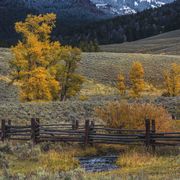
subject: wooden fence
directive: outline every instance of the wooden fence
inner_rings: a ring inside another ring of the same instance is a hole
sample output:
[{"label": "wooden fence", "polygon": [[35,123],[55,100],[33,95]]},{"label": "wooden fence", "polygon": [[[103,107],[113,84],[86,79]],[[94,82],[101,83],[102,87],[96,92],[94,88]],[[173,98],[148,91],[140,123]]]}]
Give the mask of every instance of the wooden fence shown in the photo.
[{"label": "wooden fence", "polygon": [[19,141],[31,141],[35,144],[42,142],[74,142],[86,145],[101,144],[114,144],[137,145],[145,145],[147,148],[151,146],[154,151],[157,145],[180,146],[180,132],[156,132],[156,127],[155,120],[151,120],[147,119],[145,121],[145,128],[142,130],[124,129],[108,128],[102,125],[95,125],[95,123],[88,120],[85,121],[85,124],[79,124],[79,121],[73,121],[72,123],[48,124],[40,124],[39,119],[35,119],[33,118],[30,125],[13,125],[9,119],[9,121],[3,120],[1,122],[1,128],[0,132],[1,136],[1,141],[10,141],[14,140]]}]

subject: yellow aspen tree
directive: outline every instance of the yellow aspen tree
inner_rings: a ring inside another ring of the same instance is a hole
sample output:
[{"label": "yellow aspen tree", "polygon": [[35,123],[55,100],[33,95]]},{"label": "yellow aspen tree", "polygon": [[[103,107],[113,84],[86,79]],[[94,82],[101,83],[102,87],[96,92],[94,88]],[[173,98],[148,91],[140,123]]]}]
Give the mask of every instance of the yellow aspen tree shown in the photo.
[{"label": "yellow aspen tree", "polygon": [[175,64],[175,63],[171,65],[171,69],[169,71],[165,71],[164,74],[164,82],[167,93],[170,96],[176,96],[180,95],[180,66],[179,64]]},{"label": "yellow aspen tree", "polygon": [[59,42],[51,42],[50,35],[52,31],[55,26],[56,14],[48,14],[44,15],[35,16],[31,15],[28,15],[24,22],[16,22],[15,27],[16,32],[22,34],[22,41],[19,41],[15,47],[12,47],[12,51],[15,58],[10,62],[12,69],[12,74],[13,80],[19,81],[20,87],[20,96],[22,101],[52,100],[58,97],[58,94],[60,90],[60,84],[55,78],[55,72],[51,73],[50,69],[58,63],[61,59],[61,46]]},{"label": "yellow aspen tree", "polygon": [[73,48],[69,46],[62,46],[58,41],[52,42],[50,38],[51,33],[54,27],[55,27],[56,15],[52,13],[48,14],[35,16],[33,15],[28,15],[24,22],[16,22],[15,27],[16,32],[22,34],[22,41],[19,41],[17,45],[11,48],[14,56],[14,59],[10,63],[12,70],[12,81],[18,81],[20,85],[20,96],[22,101],[45,101],[54,100],[61,97],[63,93],[63,98],[72,96],[76,94],[80,89],[80,85],[82,84],[82,77],[75,72],[76,69],[81,58],[81,51],[77,48]]},{"label": "yellow aspen tree", "polygon": [[45,68],[39,67],[29,72],[22,82],[21,87],[21,99],[24,101],[30,101],[37,100],[35,101],[41,100],[39,101],[44,100],[49,101],[53,99],[57,99],[58,98],[58,94],[57,93],[60,89],[59,90],[59,85],[58,81],[55,80]]},{"label": "yellow aspen tree", "polygon": [[130,71],[130,78],[132,85],[133,96],[138,97],[140,96],[140,94],[144,89],[145,84],[144,79],[144,69],[141,63],[137,61],[138,62],[134,62]]},{"label": "yellow aspen tree", "polygon": [[123,74],[119,74],[117,80],[118,81],[117,84],[117,88],[119,89],[120,93],[122,96],[125,95],[126,90],[126,86],[124,80],[125,82],[125,76],[124,78]]},{"label": "yellow aspen tree", "polygon": [[[59,68],[61,69],[59,69],[57,77],[61,83],[61,87],[62,87],[60,94],[60,99],[63,100],[67,100],[65,99],[72,97],[70,96],[74,96],[80,91],[82,83],[84,82],[84,78],[76,72],[76,70],[81,59],[81,51],[77,48],[73,48],[68,46],[64,48],[63,58],[64,62]],[[68,53],[65,52],[67,51]]]}]

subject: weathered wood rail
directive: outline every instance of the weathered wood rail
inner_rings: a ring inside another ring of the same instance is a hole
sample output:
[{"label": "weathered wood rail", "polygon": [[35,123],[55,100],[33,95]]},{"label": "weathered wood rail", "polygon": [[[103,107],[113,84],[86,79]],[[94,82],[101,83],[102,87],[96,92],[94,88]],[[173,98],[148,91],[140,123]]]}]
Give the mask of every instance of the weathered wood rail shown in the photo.
[{"label": "weathered wood rail", "polygon": [[74,121],[71,123],[49,124],[40,124],[40,120],[36,118],[31,118],[31,125],[12,125],[11,121],[1,120],[1,130],[0,128],[1,140],[2,142],[7,141],[31,141],[35,144],[43,142],[74,142],[86,145],[101,144],[113,144],[136,145],[145,145],[148,149],[150,146],[154,150],[157,145],[166,146],[180,146],[180,132],[156,132],[156,127],[155,120],[151,120],[147,119],[145,121],[145,129],[141,130],[128,129],[108,128],[102,125],[95,125],[95,123],[88,120],[85,121],[85,124],[79,124],[79,121]]}]

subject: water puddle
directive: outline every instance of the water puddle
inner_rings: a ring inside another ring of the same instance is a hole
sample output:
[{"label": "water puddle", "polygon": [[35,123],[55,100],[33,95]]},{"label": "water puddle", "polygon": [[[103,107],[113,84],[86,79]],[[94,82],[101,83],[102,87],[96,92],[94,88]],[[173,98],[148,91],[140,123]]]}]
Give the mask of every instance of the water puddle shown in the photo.
[{"label": "water puddle", "polygon": [[97,157],[83,157],[79,158],[80,164],[82,168],[83,168],[88,172],[100,172],[113,170],[118,168],[118,167],[115,163],[117,159],[117,156],[101,156]]}]

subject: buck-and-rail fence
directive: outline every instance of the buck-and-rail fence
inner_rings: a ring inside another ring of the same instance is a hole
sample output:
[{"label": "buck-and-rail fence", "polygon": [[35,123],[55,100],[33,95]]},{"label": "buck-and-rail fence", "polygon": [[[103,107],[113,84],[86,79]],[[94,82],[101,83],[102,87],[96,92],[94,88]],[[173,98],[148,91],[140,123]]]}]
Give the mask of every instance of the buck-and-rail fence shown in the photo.
[{"label": "buck-and-rail fence", "polygon": [[31,118],[31,125],[13,125],[10,120],[1,120],[1,130],[0,128],[1,140],[2,142],[9,141],[31,141],[36,144],[43,142],[74,142],[86,145],[101,144],[111,144],[134,145],[145,145],[146,147],[150,147],[154,150],[157,145],[168,146],[180,146],[180,132],[156,132],[156,125],[155,120],[146,119],[144,125],[145,123],[145,128],[141,130],[130,129],[110,128],[100,124],[96,124],[92,121],[86,120],[83,124],[76,120],[72,121],[72,123],[48,124],[41,124],[39,118]]}]

